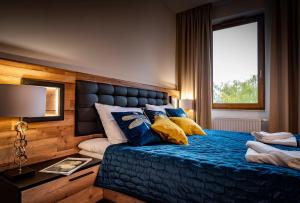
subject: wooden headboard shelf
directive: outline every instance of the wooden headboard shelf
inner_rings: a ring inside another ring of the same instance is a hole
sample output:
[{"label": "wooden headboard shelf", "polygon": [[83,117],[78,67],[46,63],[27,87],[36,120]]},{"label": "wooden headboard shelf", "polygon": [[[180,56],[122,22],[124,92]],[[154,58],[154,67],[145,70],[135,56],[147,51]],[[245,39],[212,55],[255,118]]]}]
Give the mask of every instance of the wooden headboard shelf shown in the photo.
[{"label": "wooden headboard shelf", "polygon": [[[146,89],[166,92],[171,96],[179,97],[179,90],[165,88],[122,80],[82,73],[56,68],[2,59],[0,59],[0,84],[20,84],[22,78],[27,78],[60,82],[65,84],[65,109],[64,114],[66,118],[62,121],[52,121],[46,122],[30,123],[27,135],[29,142],[27,149],[29,159],[27,163],[29,164],[64,156],[78,152],[77,144],[83,140],[101,136],[102,135],[91,135],[79,137],[74,136],[75,132],[74,128],[75,120],[75,84],[76,80],[83,80],[102,83]],[[0,171],[12,167],[13,157],[13,143],[15,136],[14,125],[18,119],[16,118],[0,118]]]}]

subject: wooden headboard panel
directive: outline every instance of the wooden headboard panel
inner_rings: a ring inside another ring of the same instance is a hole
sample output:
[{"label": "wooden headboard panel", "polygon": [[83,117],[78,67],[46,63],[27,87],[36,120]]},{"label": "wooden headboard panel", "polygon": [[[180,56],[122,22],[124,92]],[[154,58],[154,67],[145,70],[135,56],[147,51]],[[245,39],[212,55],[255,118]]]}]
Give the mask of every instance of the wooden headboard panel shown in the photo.
[{"label": "wooden headboard panel", "polygon": [[[132,82],[81,73],[55,68],[2,59],[0,59],[0,84],[20,84],[22,78],[27,78],[60,82],[65,84],[65,109],[64,114],[66,118],[62,121],[54,121],[35,123],[30,123],[27,133],[27,137],[29,142],[27,148],[28,158],[28,163],[33,163],[58,157],[64,156],[78,152],[77,145],[83,140],[101,136],[102,135],[91,135],[79,137],[74,136],[75,132],[75,84],[76,80],[82,80],[108,84],[132,87],[157,91],[167,92],[171,96],[175,96],[179,97],[179,92],[175,90],[148,85]],[[18,118],[0,118],[0,170],[3,170],[12,166],[13,158],[13,142],[15,138],[14,124],[18,121]]]}]

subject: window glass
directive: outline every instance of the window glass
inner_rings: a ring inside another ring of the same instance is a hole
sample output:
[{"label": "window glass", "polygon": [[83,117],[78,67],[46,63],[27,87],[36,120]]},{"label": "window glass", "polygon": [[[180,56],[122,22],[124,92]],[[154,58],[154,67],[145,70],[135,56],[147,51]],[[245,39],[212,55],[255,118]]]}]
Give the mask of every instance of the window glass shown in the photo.
[{"label": "window glass", "polygon": [[246,24],[213,31],[213,103],[222,103],[220,104],[232,103],[247,104],[258,103],[258,23],[256,22]]}]

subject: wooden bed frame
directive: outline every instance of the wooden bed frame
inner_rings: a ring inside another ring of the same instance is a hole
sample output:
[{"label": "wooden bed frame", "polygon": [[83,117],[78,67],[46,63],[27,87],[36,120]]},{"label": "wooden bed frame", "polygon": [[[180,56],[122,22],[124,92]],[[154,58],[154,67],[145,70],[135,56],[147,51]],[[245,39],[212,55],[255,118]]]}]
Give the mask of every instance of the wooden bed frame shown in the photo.
[{"label": "wooden bed frame", "polygon": [[144,203],[146,202],[138,199],[125,194],[111,190],[103,188],[103,198],[110,201],[117,203]]}]

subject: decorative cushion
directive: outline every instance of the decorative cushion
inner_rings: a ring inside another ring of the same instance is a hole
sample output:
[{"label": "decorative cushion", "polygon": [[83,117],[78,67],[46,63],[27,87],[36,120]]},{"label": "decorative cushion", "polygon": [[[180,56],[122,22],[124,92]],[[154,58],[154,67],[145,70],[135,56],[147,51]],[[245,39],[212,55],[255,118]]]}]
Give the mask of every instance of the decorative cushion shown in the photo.
[{"label": "decorative cushion", "polygon": [[115,106],[107,105],[96,103],[95,102],[95,106],[102,122],[106,135],[108,139],[111,144],[116,144],[123,143],[127,142],[127,138],[119,127],[117,123],[113,117],[111,113],[114,112],[138,112],[142,113],[142,109],[140,108],[134,108]]},{"label": "decorative cushion", "polygon": [[201,135],[206,135],[206,134],[200,126],[193,120],[189,118],[183,117],[170,117],[170,120],[180,127],[185,133],[185,134],[190,135],[196,135],[194,134]]},{"label": "decorative cushion", "polygon": [[149,120],[153,125],[155,117],[156,116],[161,115],[166,116],[166,114],[164,112],[160,111],[155,111],[144,109],[144,113]]},{"label": "decorative cushion", "polygon": [[173,105],[169,103],[169,104],[157,106],[158,105],[145,104],[147,110],[158,111],[160,111],[166,113],[165,109],[168,108],[175,108],[172,106]]},{"label": "decorative cushion", "polygon": [[181,108],[173,109],[175,108],[166,108],[165,110],[168,117],[187,117],[187,116],[184,110]]},{"label": "decorative cushion", "polygon": [[162,141],[160,137],[158,135],[151,131],[151,124],[149,120],[147,119],[145,115],[139,112],[112,112],[112,114],[119,126],[126,136],[129,143],[135,146],[140,146],[147,145],[155,143],[158,143]]},{"label": "decorative cushion", "polygon": [[188,140],[183,130],[174,123],[169,119],[165,117],[163,117],[159,115],[160,116],[156,116],[155,119],[154,124],[151,125],[151,127],[154,131],[160,135],[163,140],[176,144],[181,144],[188,145]]}]

